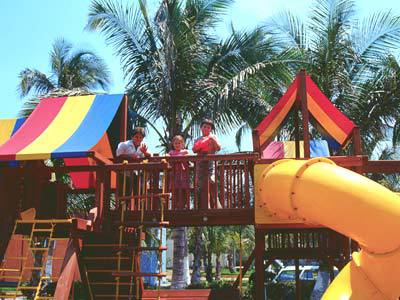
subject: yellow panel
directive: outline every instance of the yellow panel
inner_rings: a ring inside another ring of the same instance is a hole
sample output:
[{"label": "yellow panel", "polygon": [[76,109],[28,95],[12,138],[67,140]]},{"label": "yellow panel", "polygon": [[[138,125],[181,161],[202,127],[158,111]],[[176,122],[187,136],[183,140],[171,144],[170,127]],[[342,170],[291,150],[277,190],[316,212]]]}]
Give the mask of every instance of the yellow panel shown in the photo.
[{"label": "yellow panel", "polygon": [[10,137],[14,128],[16,121],[16,119],[6,119],[0,121],[0,145],[4,144]]},{"label": "yellow panel", "polygon": [[50,158],[51,153],[67,141],[80,125],[94,101],[95,95],[85,96],[69,97],[55,118],[46,130],[44,130],[40,136],[24,149],[17,153],[16,158],[19,159],[41,159]]},{"label": "yellow panel", "polygon": [[[295,158],[296,156],[296,152],[295,141],[285,141],[283,142],[284,148],[284,157],[287,158]],[[304,156],[304,143],[303,141],[299,141],[300,143],[300,158],[303,158]]]}]

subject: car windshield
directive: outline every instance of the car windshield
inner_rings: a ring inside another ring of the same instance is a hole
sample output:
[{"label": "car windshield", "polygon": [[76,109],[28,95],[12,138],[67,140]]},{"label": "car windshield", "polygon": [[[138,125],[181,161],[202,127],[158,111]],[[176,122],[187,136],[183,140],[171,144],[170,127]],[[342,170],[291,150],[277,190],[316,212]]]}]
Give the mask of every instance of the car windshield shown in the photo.
[{"label": "car windshield", "polygon": [[282,271],[279,275],[277,279],[277,281],[290,281],[295,280],[295,271],[289,270],[285,270],[287,271]]},{"label": "car windshield", "polygon": [[302,274],[302,278],[300,279],[307,280],[316,280],[318,272],[317,270],[307,270]]}]

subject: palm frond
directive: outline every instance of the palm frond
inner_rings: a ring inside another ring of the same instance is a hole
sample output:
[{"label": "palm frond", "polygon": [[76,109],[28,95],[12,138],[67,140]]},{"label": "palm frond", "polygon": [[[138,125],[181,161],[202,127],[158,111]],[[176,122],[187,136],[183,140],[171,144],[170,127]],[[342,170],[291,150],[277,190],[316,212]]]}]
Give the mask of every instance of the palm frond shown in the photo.
[{"label": "palm frond", "polygon": [[392,51],[398,49],[400,42],[400,16],[394,16],[391,11],[380,11],[382,12],[377,12],[366,18],[361,22],[359,28],[354,34],[356,48],[358,53],[361,58],[376,61],[376,58],[383,56]]},{"label": "palm frond", "polygon": [[236,132],[235,135],[235,142],[239,152],[241,151],[241,146],[242,140],[244,133],[248,132],[250,129],[248,125],[249,124],[243,123]]},{"label": "palm frond", "polygon": [[296,48],[300,50],[306,50],[308,46],[306,25],[304,23],[300,18],[289,11],[283,11],[273,17],[266,23],[265,27],[266,31],[270,33],[276,40],[279,45],[284,48],[291,47]]},{"label": "palm frond", "polygon": [[55,86],[51,79],[45,74],[35,69],[27,68],[20,72],[18,77],[20,82],[18,86],[18,90],[21,96],[22,97],[28,95],[31,91],[35,93],[46,93],[55,88]]}]

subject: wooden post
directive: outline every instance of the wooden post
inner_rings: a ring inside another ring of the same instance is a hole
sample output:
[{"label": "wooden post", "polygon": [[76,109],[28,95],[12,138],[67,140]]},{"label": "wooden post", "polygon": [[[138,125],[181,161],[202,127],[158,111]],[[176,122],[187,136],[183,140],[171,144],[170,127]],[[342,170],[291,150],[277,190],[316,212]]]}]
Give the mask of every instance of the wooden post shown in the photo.
[{"label": "wooden post", "polygon": [[67,199],[66,195],[67,187],[64,183],[57,183],[56,186],[57,191],[56,195],[57,199],[56,213],[56,217],[60,219],[65,218],[66,218],[67,212]]},{"label": "wooden post", "polygon": [[96,176],[95,195],[95,205],[98,209],[98,218],[96,223],[95,221],[94,227],[95,231],[100,230],[101,223],[103,222],[104,206],[104,172],[103,170],[99,168],[96,172]]},{"label": "wooden post", "polygon": [[296,159],[300,158],[300,141],[299,118],[298,114],[299,110],[299,106],[297,101],[295,104],[294,111],[294,125],[295,143],[295,155]]},{"label": "wooden post", "polygon": [[300,275],[299,263],[299,259],[297,257],[295,260],[295,275],[296,293],[296,300],[301,300],[301,290],[299,274]]},{"label": "wooden post", "polygon": [[103,214],[102,227],[108,226],[110,221],[110,207],[111,187],[111,171],[107,170],[104,167],[103,184]]},{"label": "wooden post", "polygon": [[[244,277],[254,260],[255,256],[255,250],[253,250],[247,260],[243,266],[243,269],[241,274],[243,278]],[[237,288],[239,286],[240,280],[240,274],[239,274],[233,285],[233,288]]]},{"label": "wooden post", "polygon": [[128,112],[128,98],[126,94],[125,94],[120,106],[120,141],[125,141],[127,140],[127,136]]},{"label": "wooden post", "polygon": [[261,149],[260,140],[259,131],[255,129],[255,130],[252,131],[252,137],[253,147],[253,151],[259,153],[261,156]]},{"label": "wooden post", "polygon": [[255,228],[255,300],[265,300],[265,288],[264,284],[265,278],[264,260],[265,246],[265,230]]},{"label": "wooden post", "polygon": [[209,201],[210,197],[209,192],[209,182],[210,178],[208,167],[209,162],[206,160],[202,161],[198,161],[200,169],[200,198],[200,209],[208,209],[210,204]]},{"label": "wooden post", "polygon": [[362,146],[361,139],[360,130],[358,126],[355,126],[352,133],[353,143],[353,147],[354,155],[362,155]]},{"label": "wooden post", "polygon": [[300,78],[299,87],[299,94],[301,106],[302,116],[303,135],[304,147],[304,157],[306,158],[310,158],[310,147],[309,126],[309,117],[307,105],[307,100],[306,79],[306,73],[304,69],[302,69],[299,74]]}]

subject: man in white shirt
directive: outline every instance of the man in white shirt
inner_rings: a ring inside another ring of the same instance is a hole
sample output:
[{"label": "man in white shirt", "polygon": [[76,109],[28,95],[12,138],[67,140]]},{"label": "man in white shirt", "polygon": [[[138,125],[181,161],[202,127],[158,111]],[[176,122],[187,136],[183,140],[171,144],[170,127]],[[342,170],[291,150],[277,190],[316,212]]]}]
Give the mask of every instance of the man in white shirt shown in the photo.
[{"label": "man in white shirt", "polygon": [[145,136],[145,132],[144,128],[140,127],[135,127],[132,132],[132,136],[131,140],[119,143],[116,152],[116,156],[123,159],[125,158],[129,159],[130,158],[138,158],[149,157],[152,155],[148,151],[148,147],[143,141]]}]

